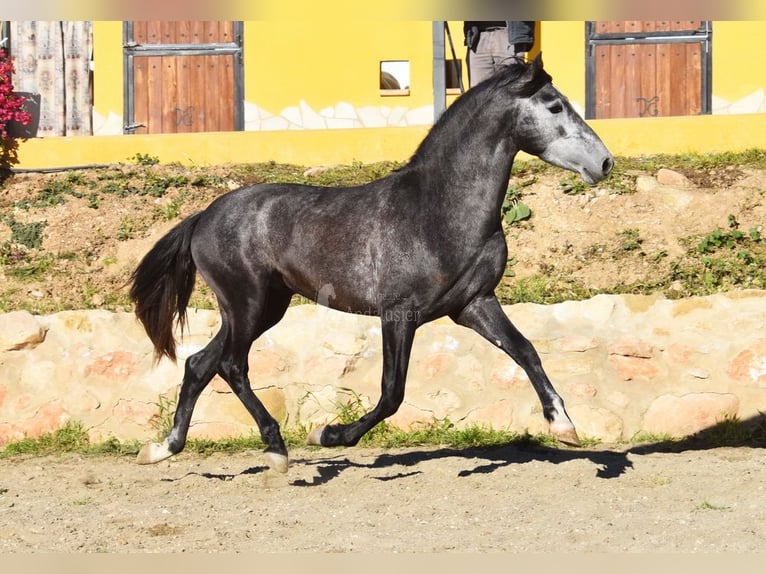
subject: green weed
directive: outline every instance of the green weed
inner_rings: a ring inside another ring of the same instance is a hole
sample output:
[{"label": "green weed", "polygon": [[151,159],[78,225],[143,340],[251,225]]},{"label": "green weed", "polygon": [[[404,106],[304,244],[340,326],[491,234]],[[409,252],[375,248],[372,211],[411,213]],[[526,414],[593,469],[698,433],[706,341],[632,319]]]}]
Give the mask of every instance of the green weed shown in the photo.
[{"label": "green weed", "polygon": [[122,219],[120,224],[116,235],[116,239],[120,241],[125,241],[134,237],[136,229],[136,225],[133,219],[127,216]]},{"label": "green weed", "polygon": [[178,188],[186,186],[189,182],[189,178],[184,175],[167,175],[148,172],[145,177],[143,189],[138,193],[141,195],[147,195],[151,197],[163,197],[170,188],[174,187]]},{"label": "green weed", "polygon": [[12,215],[6,215],[1,220],[11,229],[11,243],[16,243],[31,249],[37,249],[42,246],[43,232],[48,223],[44,221],[38,221],[27,223],[18,222]]},{"label": "green weed", "polygon": [[585,182],[576,174],[568,174],[560,181],[559,186],[564,193],[570,195],[580,195],[585,193],[591,186]]},{"label": "green weed", "polygon": [[90,444],[87,431],[80,422],[70,421],[60,428],[52,432],[46,433],[37,438],[27,438],[8,443],[0,453],[0,458],[7,458],[11,456],[26,455],[43,455],[70,452],[80,452]]},{"label": "green weed", "polygon": [[501,303],[507,305],[521,303],[553,304],[568,300],[579,300],[588,299],[599,292],[585,286],[580,282],[568,277],[563,277],[553,271],[548,272],[544,269],[542,274],[501,282],[494,291]]},{"label": "green weed", "polygon": [[177,197],[169,202],[158,209],[159,216],[163,219],[167,221],[171,220],[176,219],[180,216],[181,210],[184,200],[182,197]]},{"label": "green weed", "polygon": [[653,433],[646,431],[639,431],[630,438],[629,442],[634,444],[651,443],[662,443],[673,442],[676,440],[670,435],[666,433]]},{"label": "green weed", "polygon": [[159,440],[164,439],[170,432],[173,426],[174,413],[177,404],[178,394],[177,389],[174,397],[169,397],[162,395],[158,396],[158,401],[154,403],[157,407],[158,411],[149,421],[150,426],[155,429]]},{"label": "green weed", "polygon": [[718,421],[715,425],[696,434],[694,438],[719,446],[739,446],[751,442],[754,438],[754,430],[746,427],[737,416],[727,416]]},{"label": "green weed", "polygon": [[4,271],[8,276],[25,281],[31,281],[41,279],[51,268],[55,264],[55,259],[53,255],[47,254],[34,259],[28,259],[26,264],[13,266]]},{"label": "green weed", "polygon": [[621,241],[621,251],[632,251],[639,250],[644,240],[640,238],[638,229],[626,229],[618,234]]},{"label": "green weed", "polygon": [[127,159],[134,160],[137,165],[146,166],[151,166],[159,164],[160,162],[159,158],[148,154],[144,154],[139,152],[133,156]]}]

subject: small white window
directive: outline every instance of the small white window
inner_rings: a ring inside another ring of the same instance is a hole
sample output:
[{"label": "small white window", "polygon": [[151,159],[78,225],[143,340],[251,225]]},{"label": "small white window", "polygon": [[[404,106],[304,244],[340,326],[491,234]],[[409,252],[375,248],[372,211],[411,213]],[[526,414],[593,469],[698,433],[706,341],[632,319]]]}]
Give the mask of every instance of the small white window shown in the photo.
[{"label": "small white window", "polygon": [[381,95],[409,95],[410,91],[410,62],[405,60],[394,60],[390,61],[380,61],[380,82],[379,86]]}]

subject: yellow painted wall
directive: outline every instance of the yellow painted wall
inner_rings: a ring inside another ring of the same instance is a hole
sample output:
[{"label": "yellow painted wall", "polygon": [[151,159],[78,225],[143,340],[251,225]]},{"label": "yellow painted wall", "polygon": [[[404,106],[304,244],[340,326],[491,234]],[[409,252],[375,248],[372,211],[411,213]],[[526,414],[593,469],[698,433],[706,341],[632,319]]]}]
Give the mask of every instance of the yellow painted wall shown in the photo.
[{"label": "yellow painted wall", "polygon": [[581,21],[541,21],[538,43],[543,59],[544,65],[553,78],[554,85],[561,91],[581,110],[585,110],[585,23]]},{"label": "yellow painted wall", "polygon": [[122,52],[122,21],[95,21],[93,25],[93,49],[94,71],[93,76],[94,86],[94,112],[104,117],[114,114],[123,117],[123,86],[124,82]]},{"label": "yellow painted wall", "polygon": [[[296,21],[286,29],[280,23],[262,22],[246,22],[244,34],[245,84],[245,100],[274,113],[305,100],[315,111],[333,105],[340,101],[352,103],[356,106],[387,105],[405,105],[411,108],[432,104],[431,71],[431,22],[384,22],[373,25],[368,22],[351,22],[339,21],[336,26],[324,20],[320,23]],[[379,92],[380,62],[386,60],[410,60],[411,88],[410,96],[382,97]]]},{"label": "yellow painted wall", "polygon": [[766,35],[766,21],[717,21],[713,23],[712,58],[713,80],[712,92],[716,96],[734,102],[759,90],[766,90],[766,44],[763,40]]}]

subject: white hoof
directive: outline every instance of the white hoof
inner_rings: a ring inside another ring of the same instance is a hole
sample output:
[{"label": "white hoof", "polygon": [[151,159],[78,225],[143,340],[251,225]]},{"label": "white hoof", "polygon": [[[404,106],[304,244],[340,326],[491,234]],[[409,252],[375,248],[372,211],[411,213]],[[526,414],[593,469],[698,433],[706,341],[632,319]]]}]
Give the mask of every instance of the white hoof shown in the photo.
[{"label": "white hoof", "polygon": [[275,471],[281,473],[287,473],[289,464],[288,457],[283,455],[271,452],[265,452],[265,458],[267,463],[270,468]]},{"label": "white hoof", "polygon": [[551,425],[550,428],[552,435],[559,441],[570,446],[581,446],[577,433],[574,427],[571,423],[556,423]]},{"label": "white hoof", "polygon": [[143,446],[137,456],[136,461],[139,464],[153,464],[159,462],[168,458],[174,454],[170,450],[167,440],[162,443],[150,443]]},{"label": "white hoof", "polygon": [[307,437],[307,444],[315,446],[322,446],[321,439],[322,434],[325,428],[326,427],[322,426],[312,430]]}]

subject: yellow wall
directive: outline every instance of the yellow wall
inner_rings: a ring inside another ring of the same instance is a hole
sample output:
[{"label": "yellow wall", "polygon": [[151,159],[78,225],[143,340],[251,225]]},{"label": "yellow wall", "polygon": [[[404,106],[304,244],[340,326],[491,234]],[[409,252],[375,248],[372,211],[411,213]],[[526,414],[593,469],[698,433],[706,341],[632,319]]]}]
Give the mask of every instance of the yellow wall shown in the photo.
[{"label": "yellow wall", "polygon": [[713,23],[712,58],[713,82],[712,91],[715,96],[731,101],[736,101],[757,91],[766,89],[766,44],[763,40],[766,35],[766,21],[717,21]]},{"label": "yellow wall", "polygon": [[552,76],[554,84],[561,91],[581,110],[585,110],[585,23],[581,21],[545,21],[541,23],[538,41],[545,67]]},{"label": "yellow wall", "polygon": [[380,62],[386,60],[409,60],[411,65],[411,95],[399,97],[409,108],[432,104],[431,73],[431,22],[385,22],[374,26],[367,22],[339,22],[334,26],[325,21],[320,23],[297,21],[290,24],[289,29],[266,22],[246,22],[244,36],[245,80],[245,100],[275,113],[304,99],[312,108],[318,110],[335,104],[339,101],[351,102],[357,106],[381,105],[385,99],[388,105],[394,105],[389,98],[383,98],[379,92],[379,78]]},{"label": "yellow wall", "polygon": [[123,83],[124,85],[122,50],[122,21],[95,21],[93,25],[94,95],[93,109],[94,113],[105,118],[116,115],[120,117],[120,123],[123,113]]}]

